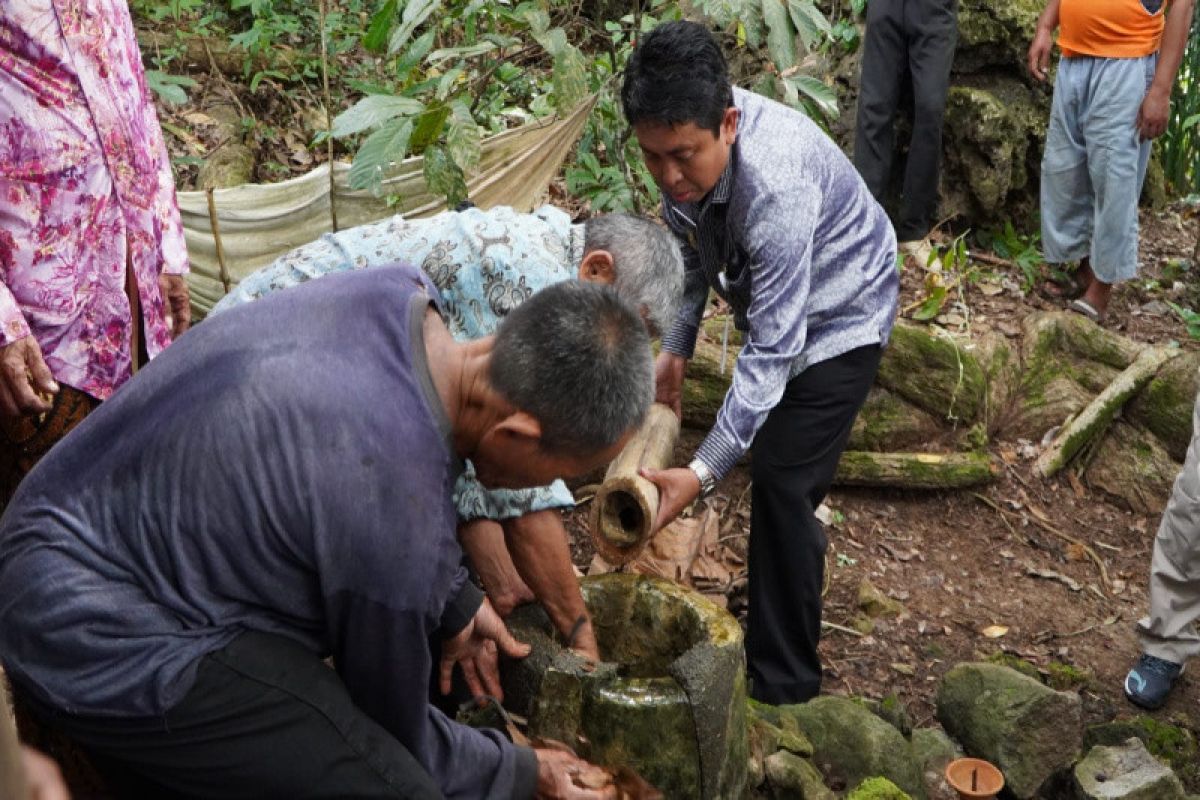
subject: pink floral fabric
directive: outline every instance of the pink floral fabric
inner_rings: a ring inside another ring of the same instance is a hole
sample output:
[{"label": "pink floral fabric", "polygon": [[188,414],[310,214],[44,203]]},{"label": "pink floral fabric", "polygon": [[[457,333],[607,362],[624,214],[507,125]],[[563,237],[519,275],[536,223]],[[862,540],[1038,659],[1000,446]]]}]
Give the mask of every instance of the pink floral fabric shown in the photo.
[{"label": "pink floral fabric", "polygon": [[131,310],[126,290],[127,264],[135,277],[149,355],[153,357],[171,342],[157,280],[160,274],[186,273],[187,257],[167,153],[146,84],[132,22],[125,0],[18,0],[0,8],[0,347],[33,334],[56,380],[104,400],[131,375]]}]

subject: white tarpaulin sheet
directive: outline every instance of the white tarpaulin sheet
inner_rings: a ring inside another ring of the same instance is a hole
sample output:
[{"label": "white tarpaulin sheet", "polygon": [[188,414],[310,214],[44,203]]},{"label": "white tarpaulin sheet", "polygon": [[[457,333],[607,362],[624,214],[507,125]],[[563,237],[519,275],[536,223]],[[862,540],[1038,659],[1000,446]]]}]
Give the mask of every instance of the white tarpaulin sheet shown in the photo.
[{"label": "white tarpaulin sheet", "polygon": [[[329,165],[322,165],[308,174],[276,184],[249,184],[227,189],[178,192],[178,198],[191,266],[189,278],[194,313],[205,314],[233,286],[250,273],[332,229]],[[595,98],[583,102],[567,117],[542,119],[484,139],[480,164],[467,181],[470,200],[483,209],[502,204],[527,212],[543,201],[549,184],[582,131]],[[430,193],[423,180],[423,159],[416,157],[403,160],[384,181],[380,195],[347,187],[348,163],[334,164],[332,199],[339,230],[374,221],[399,213],[414,217],[429,216],[445,209],[444,197]],[[399,202],[389,207],[384,197],[398,196]]]}]

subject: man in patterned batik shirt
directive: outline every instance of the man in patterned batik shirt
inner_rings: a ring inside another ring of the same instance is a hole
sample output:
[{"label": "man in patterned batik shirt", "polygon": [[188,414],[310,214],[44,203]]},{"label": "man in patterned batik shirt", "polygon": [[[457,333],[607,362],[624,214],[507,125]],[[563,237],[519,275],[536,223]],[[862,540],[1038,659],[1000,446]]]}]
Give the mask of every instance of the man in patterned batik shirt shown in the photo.
[{"label": "man in patterned batik shirt", "polygon": [[685,243],[685,291],[679,315],[664,335],[656,372],[658,401],[679,407],[685,366],[692,353],[711,287],[727,300],[745,337],[728,391],[713,427],[687,467],[644,473],[660,487],[659,527],[715,485],[753,445],[747,663],[754,698],[771,704],[803,702],[820,692],[821,668],[818,652],[825,534],[814,513],[829,487],[855,418],[872,384],[895,318],[898,289],[895,235],[884,211],[838,146],[804,115],[779,103],[731,86],[727,65],[715,38],[703,25],[684,21],[661,24],[639,41],[626,69],[621,101],[650,171],[663,191],[663,218]]},{"label": "man in patterned batik shirt", "polygon": [[131,18],[124,0],[24,0],[6,4],[0,16],[0,509],[38,458],[100,401],[107,399],[137,368],[140,354],[152,359],[188,326],[187,258],[168,157],[146,84]]},{"label": "man in patterned batik shirt", "polygon": [[[212,314],[327,274],[388,265],[399,260],[420,266],[438,287],[449,332],[460,341],[493,335],[506,315],[540,289],[573,278],[614,285],[618,293],[638,308],[652,330],[660,329],[672,320],[682,287],[682,262],[678,246],[669,231],[645,219],[621,214],[602,215],[575,226],[563,211],[547,205],[527,215],[506,207],[445,212],[428,219],[393,218],[327,235],[286,255],[246,279],[214,307]],[[598,658],[594,634],[574,575],[560,509],[574,507],[573,497],[561,480],[540,489],[487,490],[478,482],[469,463],[455,490],[460,539],[494,606],[505,616],[519,603],[538,598],[558,628],[581,653]]]}]

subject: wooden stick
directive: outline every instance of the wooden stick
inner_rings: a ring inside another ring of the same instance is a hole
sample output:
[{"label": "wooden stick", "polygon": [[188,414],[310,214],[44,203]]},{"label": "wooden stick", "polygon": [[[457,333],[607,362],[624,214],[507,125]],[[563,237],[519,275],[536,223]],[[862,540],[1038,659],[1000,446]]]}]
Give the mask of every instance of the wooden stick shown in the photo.
[{"label": "wooden stick", "polygon": [[215,250],[219,268],[219,274],[226,296],[231,290],[231,280],[225,258],[216,208],[214,193],[214,189],[210,187],[206,191],[206,195],[211,229],[214,238]]},{"label": "wooden stick", "polygon": [[659,495],[657,486],[638,475],[640,468],[663,469],[671,463],[680,425],[679,419],[669,407],[656,403],[651,408],[644,424],[609,467],[604,481],[595,495],[591,520],[592,537],[601,556],[613,566],[626,563],[634,558],[649,541],[658,509]]},{"label": "wooden stick", "polygon": [[321,31],[320,36],[320,55],[322,68],[323,93],[325,108],[327,155],[327,162],[329,170],[329,207],[333,233],[338,233],[339,228],[335,204],[336,187],[334,177],[334,148],[331,128],[332,112],[331,97],[329,87],[327,43],[326,42],[326,0],[320,0],[319,9]]},{"label": "wooden stick", "polygon": [[1039,457],[1036,463],[1036,470],[1045,477],[1052,476],[1061,470],[1080,450],[1084,445],[1106,429],[1119,410],[1151,380],[1164,363],[1177,355],[1179,351],[1156,347],[1147,347],[1137,357],[1131,365],[1122,372],[1086,407],[1066,424],[1051,444]]}]

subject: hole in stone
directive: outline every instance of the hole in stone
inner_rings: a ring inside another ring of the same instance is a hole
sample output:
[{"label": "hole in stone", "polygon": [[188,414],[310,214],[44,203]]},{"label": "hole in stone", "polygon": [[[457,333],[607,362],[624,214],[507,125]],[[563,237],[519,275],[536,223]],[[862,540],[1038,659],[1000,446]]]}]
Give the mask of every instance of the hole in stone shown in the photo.
[{"label": "hole in stone", "polygon": [[614,491],[606,495],[601,512],[601,523],[604,537],[616,545],[629,545],[637,542],[645,522],[645,515],[640,505],[632,495],[626,492]]},{"label": "hole in stone", "polygon": [[636,678],[668,677],[670,664],[703,640],[705,635],[703,622],[695,609],[678,597],[645,588],[631,592],[615,583],[608,586],[590,585],[585,591],[585,600],[592,616],[602,660],[616,664],[620,676]]}]

